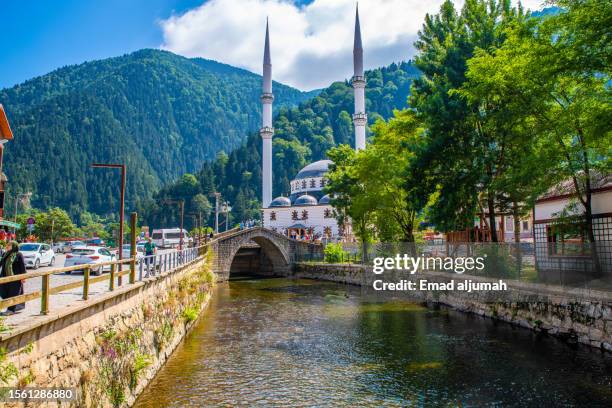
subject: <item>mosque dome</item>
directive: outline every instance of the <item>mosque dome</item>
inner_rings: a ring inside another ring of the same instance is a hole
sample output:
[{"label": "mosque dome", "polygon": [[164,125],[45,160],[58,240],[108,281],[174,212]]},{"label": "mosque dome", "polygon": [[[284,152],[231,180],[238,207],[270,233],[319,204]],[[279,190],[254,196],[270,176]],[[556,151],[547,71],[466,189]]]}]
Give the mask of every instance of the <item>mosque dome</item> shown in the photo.
[{"label": "mosque dome", "polygon": [[269,207],[290,207],[291,203],[289,198],[282,196],[280,196],[276,198],[270,203]]},{"label": "mosque dome", "polygon": [[310,195],[306,194],[300,196],[295,200],[294,205],[295,206],[310,206],[317,205],[317,199],[314,197]]},{"label": "mosque dome", "polygon": [[319,203],[321,205],[325,205],[330,204],[331,198],[329,194],[327,194],[320,198]]},{"label": "mosque dome", "polygon": [[322,177],[328,172],[329,165],[333,163],[331,160],[320,160],[307,165],[299,171],[294,180],[299,180],[307,178],[313,178]]}]

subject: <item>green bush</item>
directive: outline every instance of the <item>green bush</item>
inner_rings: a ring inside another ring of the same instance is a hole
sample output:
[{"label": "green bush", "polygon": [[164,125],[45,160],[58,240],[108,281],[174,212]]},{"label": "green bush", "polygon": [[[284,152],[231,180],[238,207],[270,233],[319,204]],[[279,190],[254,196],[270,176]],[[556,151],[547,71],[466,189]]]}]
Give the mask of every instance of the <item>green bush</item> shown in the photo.
[{"label": "green bush", "polygon": [[341,243],[331,243],[326,246],[324,250],[325,262],[330,263],[340,263],[349,258],[348,252],[344,251]]},{"label": "green bush", "polygon": [[493,244],[489,244],[475,249],[474,256],[485,258],[485,266],[484,270],[474,275],[478,275],[499,278],[516,278],[517,276],[516,262],[508,252],[508,248]]},{"label": "green bush", "polygon": [[187,307],[183,312],[183,317],[186,323],[189,323],[193,321],[198,317],[198,313],[197,309],[191,307]]},{"label": "green bush", "polygon": [[12,362],[8,361],[8,353],[5,347],[0,348],[0,383],[5,386],[9,384],[11,380],[18,377],[19,373],[17,368]]},{"label": "green bush", "polygon": [[139,379],[144,369],[151,365],[152,361],[152,356],[145,354],[138,353],[136,353],[132,367],[130,371],[130,389],[133,390],[136,388]]}]

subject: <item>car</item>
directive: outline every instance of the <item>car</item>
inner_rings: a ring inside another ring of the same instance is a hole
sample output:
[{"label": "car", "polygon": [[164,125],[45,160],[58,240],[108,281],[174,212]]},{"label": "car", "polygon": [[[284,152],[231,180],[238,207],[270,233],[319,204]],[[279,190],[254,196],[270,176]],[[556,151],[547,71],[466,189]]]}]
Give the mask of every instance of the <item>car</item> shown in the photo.
[{"label": "car", "polygon": [[[78,265],[93,265],[111,261],[115,261],[116,257],[108,248],[95,246],[80,246],[72,249],[72,252],[66,255],[64,266],[67,267]],[[110,265],[97,267],[92,266],[91,270],[94,275],[100,275],[104,271],[110,271],[111,267]],[[69,270],[66,274],[71,274]]]},{"label": "car", "polygon": [[67,244],[66,242],[57,242],[52,244],[52,248],[55,253],[62,253],[65,251]]},{"label": "car", "polygon": [[[145,257],[145,254],[144,245],[141,245],[137,244],[136,247],[136,257],[137,263],[139,263],[141,259]],[[120,259],[126,259],[130,258],[131,245],[129,244],[125,244],[123,245],[122,258]]]},{"label": "car", "polygon": [[105,241],[100,238],[92,238],[85,241],[85,245],[90,246],[103,247],[106,245]]},{"label": "car", "polygon": [[54,266],[55,260],[55,254],[50,245],[42,243],[23,243],[19,245],[19,250],[23,256],[26,268],[38,269],[42,265]]},{"label": "car", "polygon": [[[57,253],[67,253],[71,252],[74,247],[81,246],[85,245],[84,242],[77,240],[68,240],[70,241],[66,241],[58,243],[54,246],[54,251]],[[57,250],[56,248],[57,245]]]},{"label": "car", "polygon": [[185,229],[172,228],[170,229],[157,229],[153,230],[152,235],[152,239],[155,244],[158,248],[174,248],[180,246],[181,236],[183,237],[183,247],[189,247],[193,240]]}]

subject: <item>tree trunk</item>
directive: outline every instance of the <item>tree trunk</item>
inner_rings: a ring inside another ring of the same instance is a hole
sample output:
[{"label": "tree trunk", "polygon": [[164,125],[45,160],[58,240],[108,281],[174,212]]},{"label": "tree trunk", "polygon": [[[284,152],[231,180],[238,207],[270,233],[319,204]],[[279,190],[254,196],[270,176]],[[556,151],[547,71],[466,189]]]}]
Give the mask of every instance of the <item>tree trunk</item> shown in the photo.
[{"label": "tree trunk", "polygon": [[488,192],[487,201],[489,216],[490,231],[491,237],[491,242],[498,243],[497,235],[497,231],[495,219],[495,202],[494,197],[492,192]]},{"label": "tree trunk", "polygon": [[521,223],[520,218],[519,206],[517,202],[513,201],[512,205],[512,209],[514,228],[514,238],[515,254],[517,265],[517,271],[518,277],[520,280],[522,265],[522,252],[520,242],[520,229]]},{"label": "tree trunk", "polygon": [[589,242],[587,244],[590,248],[591,257],[593,262],[594,270],[595,277],[601,277],[602,273],[600,261],[599,259],[596,241],[594,234],[593,227],[592,204],[592,195],[590,187],[590,183],[585,190],[586,194],[585,217],[585,226],[587,237]]}]

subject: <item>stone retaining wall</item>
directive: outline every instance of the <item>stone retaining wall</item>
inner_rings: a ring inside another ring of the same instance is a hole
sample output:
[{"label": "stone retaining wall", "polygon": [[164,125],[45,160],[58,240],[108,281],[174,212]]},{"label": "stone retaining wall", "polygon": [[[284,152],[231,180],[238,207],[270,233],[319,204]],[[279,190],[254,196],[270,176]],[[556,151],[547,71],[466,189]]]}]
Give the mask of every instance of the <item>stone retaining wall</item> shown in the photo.
[{"label": "stone retaining wall", "polygon": [[[508,291],[492,293],[478,291],[469,293],[461,291],[394,291],[393,294],[424,302],[433,302],[447,305],[461,311],[472,313],[504,321],[539,332],[544,332],[572,342],[578,342],[612,352],[612,294],[589,290],[523,282],[505,281],[508,287]],[[371,289],[374,279],[382,279],[386,282],[397,282],[402,279],[416,281],[423,279],[432,282],[464,281],[468,279],[477,282],[498,282],[498,279],[460,275],[452,273],[421,271],[415,275],[411,275],[397,271],[388,271],[383,275],[374,275],[370,267],[361,265],[300,263],[295,266],[294,277],[325,280],[362,286],[381,296],[388,296],[390,292],[377,292]]]},{"label": "stone retaining wall", "polygon": [[[102,296],[82,302],[79,306],[66,308],[46,319],[44,323],[2,339],[0,347],[6,351],[0,362],[0,371],[11,372],[10,386],[47,387],[65,388],[74,387],[78,389],[78,401],[42,404],[27,403],[26,406],[97,407],[122,407],[132,405],[136,398],[164,363],[192,326],[202,310],[207,306],[210,297],[214,276],[210,270],[208,259],[201,258],[193,263],[166,275],[123,287]],[[6,404],[2,406],[25,406]]]}]

